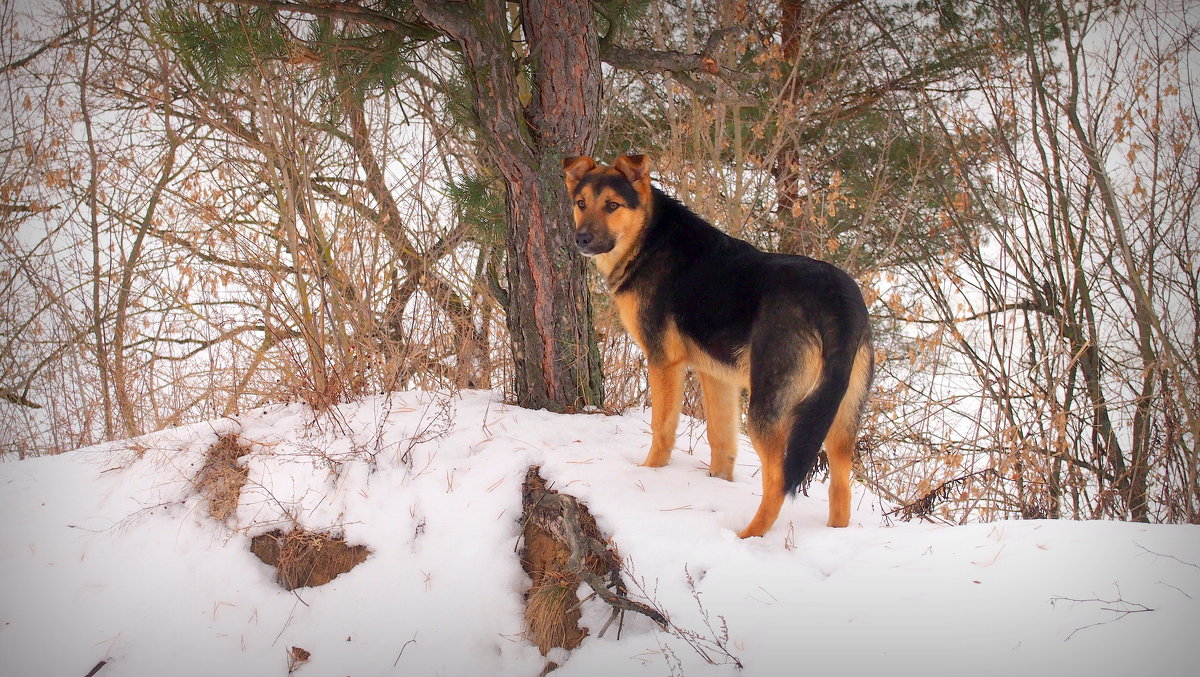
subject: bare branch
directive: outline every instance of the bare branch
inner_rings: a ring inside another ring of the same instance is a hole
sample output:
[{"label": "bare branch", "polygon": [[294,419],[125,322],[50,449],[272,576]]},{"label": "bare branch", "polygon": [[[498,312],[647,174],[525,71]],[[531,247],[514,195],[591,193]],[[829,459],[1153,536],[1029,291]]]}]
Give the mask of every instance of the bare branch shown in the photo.
[{"label": "bare branch", "polygon": [[0,387],[0,399],[17,405],[35,409],[39,409],[43,406],[30,400],[23,394],[11,388],[5,387]]},{"label": "bare branch", "polygon": [[0,66],[0,74],[4,74],[17,69],[24,67],[46,51],[59,47],[75,44],[78,40],[67,40],[89,24],[86,20],[67,28],[58,34],[50,38],[26,55],[6,64]]}]

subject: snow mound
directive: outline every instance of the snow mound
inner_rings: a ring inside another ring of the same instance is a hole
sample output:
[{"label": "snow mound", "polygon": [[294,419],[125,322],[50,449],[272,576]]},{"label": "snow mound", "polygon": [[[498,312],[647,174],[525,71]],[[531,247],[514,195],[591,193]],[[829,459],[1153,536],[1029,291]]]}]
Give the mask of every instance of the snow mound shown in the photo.
[{"label": "snow mound", "polygon": [[[757,458],[744,442],[734,483],[708,478],[702,424],[688,422],[671,465],[655,470],[637,467],[649,440],[648,413],[566,416],[505,406],[492,393],[398,393],[364,400],[316,417],[302,405],[284,405],[49,457],[0,465],[0,675],[83,675],[103,661],[97,677],[156,675],[315,675],[538,675],[548,661],[522,635],[523,592],[529,584],[517,558],[522,479],[535,464],[555,488],[583,500],[624,557],[633,593],[669,615],[674,632],[631,614],[598,636],[609,614],[600,601],[583,603],[583,622],[592,633],[577,650],[552,652],[557,676],[737,674],[814,675],[1190,674],[1200,659],[1200,527],[1102,522],[1003,522],[952,527],[917,524],[881,525],[879,503],[858,489],[850,528],[827,529],[823,486],[787,504],[776,526],[762,539],[735,538],[758,504]],[[343,535],[346,543],[370,548],[367,560],[324,585],[285,591],[249,547],[254,536],[295,527]],[[247,472],[240,499],[224,520],[215,520],[197,483],[208,447],[230,433],[251,449],[237,460]]]}]

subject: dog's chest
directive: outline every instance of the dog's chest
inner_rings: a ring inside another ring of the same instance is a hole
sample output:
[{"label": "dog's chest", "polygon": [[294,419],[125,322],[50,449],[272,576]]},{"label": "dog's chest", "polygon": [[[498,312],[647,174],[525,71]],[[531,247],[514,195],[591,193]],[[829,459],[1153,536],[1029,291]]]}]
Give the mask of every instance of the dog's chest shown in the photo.
[{"label": "dog's chest", "polygon": [[640,305],[638,296],[634,293],[616,293],[613,298],[618,310],[622,324],[633,339],[644,351],[646,347],[642,335],[642,329],[639,317]]},{"label": "dog's chest", "polygon": [[672,317],[654,303],[652,298],[648,299],[636,292],[624,292],[613,295],[614,300],[624,327],[652,363],[660,364],[675,364],[688,360],[688,351],[687,346]]}]

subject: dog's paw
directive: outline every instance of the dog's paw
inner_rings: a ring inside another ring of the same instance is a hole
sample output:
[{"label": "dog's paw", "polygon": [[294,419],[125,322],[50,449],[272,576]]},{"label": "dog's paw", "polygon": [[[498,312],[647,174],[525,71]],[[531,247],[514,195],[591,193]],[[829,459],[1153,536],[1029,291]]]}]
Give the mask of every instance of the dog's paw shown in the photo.
[{"label": "dog's paw", "polygon": [[645,459],[640,465],[644,467],[657,468],[667,465],[670,459],[670,452],[664,453],[653,450],[651,450]]},{"label": "dog's paw", "polygon": [[724,469],[710,469],[709,474],[710,477],[722,479],[732,482],[733,480],[733,470],[731,467]]}]

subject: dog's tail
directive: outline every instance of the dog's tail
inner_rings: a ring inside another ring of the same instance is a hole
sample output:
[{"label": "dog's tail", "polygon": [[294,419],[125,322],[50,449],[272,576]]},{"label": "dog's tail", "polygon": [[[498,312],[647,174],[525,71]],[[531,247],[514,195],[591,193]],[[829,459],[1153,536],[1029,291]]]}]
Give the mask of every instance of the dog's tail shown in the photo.
[{"label": "dog's tail", "polygon": [[[821,447],[836,419],[842,424],[838,411],[844,407],[850,407],[847,424],[857,430],[858,418],[873,371],[872,352],[869,348],[869,335],[860,335],[852,337],[825,337],[822,343],[820,376],[810,393],[794,406],[784,460],[784,494],[792,494],[803,484],[813,470]],[[843,403],[851,397],[854,401]]]}]

